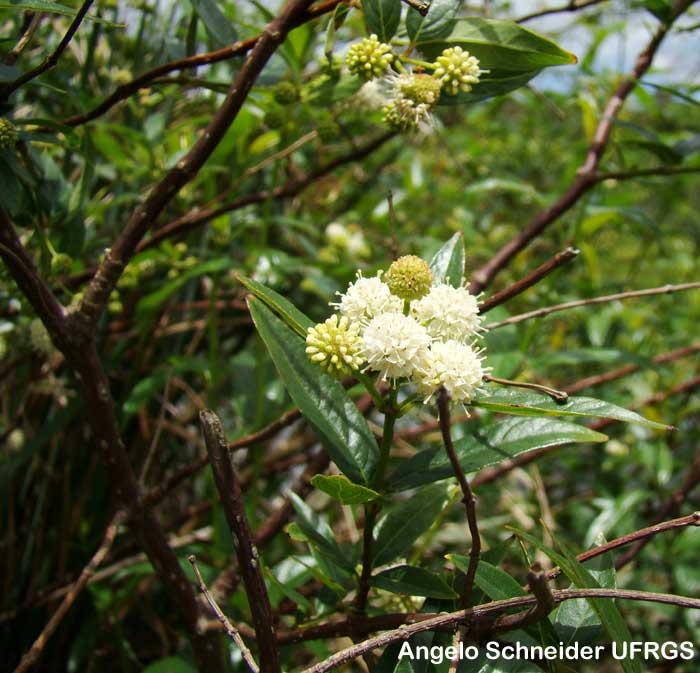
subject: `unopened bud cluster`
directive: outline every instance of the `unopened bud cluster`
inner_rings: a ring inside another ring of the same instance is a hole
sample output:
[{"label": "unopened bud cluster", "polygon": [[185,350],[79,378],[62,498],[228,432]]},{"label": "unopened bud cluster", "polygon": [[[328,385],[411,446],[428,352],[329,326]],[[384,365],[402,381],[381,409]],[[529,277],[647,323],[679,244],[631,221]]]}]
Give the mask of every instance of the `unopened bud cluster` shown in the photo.
[{"label": "unopened bud cluster", "polygon": [[376,34],[372,34],[369,38],[366,38],[351,46],[346,57],[346,63],[350,71],[368,80],[381,76],[386,70],[392,62],[394,57],[391,51],[391,47],[387,44],[380,42]]},{"label": "unopened bud cluster", "polygon": [[360,272],[337,302],[330,304],[338,310],[332,317],[308,330],[306,351],[311,360],[332,374],[349,374],[358,370],[376,372],[381,379],[412,384],[427,404],[443,385],[454,402],[467,403],[473,398],[485,375],[482,351],[474,349],[474,342],[481,334],[481,321],[476,298],[465,288],[435,282],[429,264],[418,257],[410,255],[397,259],[385,273],[380,272],[374,277],[364,278]]},{"label": "unopened bud cluster", "polygon": [[18,140],[18,133],[15,126],[8,120],[4,118],[0,118],[0,151],[14,148]]},{"label": "unopened bud cluster", "polygon": [[483,71],[479,68],[479,60],[457,45],[453,48],[446,48],[437,59],[434,77],[440,81],[443,92],[450,95],[456,95],[460,92],[469,93],[473,86],[479,82],[479,77]]}]

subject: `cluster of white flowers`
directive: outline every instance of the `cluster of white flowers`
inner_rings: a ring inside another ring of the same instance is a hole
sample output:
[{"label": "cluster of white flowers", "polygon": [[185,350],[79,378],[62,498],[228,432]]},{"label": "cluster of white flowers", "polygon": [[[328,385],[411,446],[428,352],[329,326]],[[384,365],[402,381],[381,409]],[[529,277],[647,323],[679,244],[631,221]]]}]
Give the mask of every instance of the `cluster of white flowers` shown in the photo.
[{"label": "cluster of white flowers", "polygon": [[464,287],[457,288],[443,283],[433,284],[433,277],[427,262],[414,256],[406,256],[395,261],[386,273],[366,278],[359,271],[357,278],[332,306],[339,312],[326,321],[309,329],[307,339],[307,354],[331,374],[348,374],[350,369],[377,372],[382,380],[400,381],[412,384],[427,404],[440,387],[444,386],[453,402],[468,403],[474,396],[487,370],[483,367],[483,351],[475,348],[474,343],[482,331],[477,299]]}]

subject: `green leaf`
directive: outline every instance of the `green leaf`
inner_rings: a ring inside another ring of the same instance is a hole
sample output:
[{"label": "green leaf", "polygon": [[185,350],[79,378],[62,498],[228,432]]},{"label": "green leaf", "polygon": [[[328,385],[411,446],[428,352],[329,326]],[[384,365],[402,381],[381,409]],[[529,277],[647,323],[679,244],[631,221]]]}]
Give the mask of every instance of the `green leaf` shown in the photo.
[{"label": "green leaf", "polygon": [[202,20],[208,33],[219,46],[229,45],[235,42],[237,38],[236,33],[233,29],[231,22],[221,10],[215,0],[190,0],[193,8],[196,13]]},{"label": "green leaf", "polygon": [[[455,442],[455,452],[465,473],[469,473],[535,449],[569,443],[601,442],[607,440],[607,436],[583,426],[568,422],[546,418],[531,419],[511,418],[491,425],[482,433],[464,436]],[[400,466],[388,480],[388,488],[392,491],[402,491],[424,484],[448,478],[454,475],[449,459],[444,449],[440,447],[419,452]]]},{"label": "green leaf", "polygon": [[279,314],[282,319],[296,332],[301,336],[305,338],[309,327],[313,327],[315,323],[280,294],[249,278],[241,274],[236,274],[236,278],[251,292],[272,310]]},{"label": "green leaf", "polygon": [[[515,597],[528,595],[527,593],[515,579],[503,570],[483,560],[479,560],[474,581],[477,587],[493,600],[504,600]],[[469,557],[450,553],[447,557],[462,572],[466,574],[469,563]]]},{"label": "green leaf", "polygon": [[632,411],[598,399],[586,397],[570,397],[566,403],[559,403],[548,396],[542,394],[500,387],[490,386],[486,393],[472,400],[473,405],[495,412],[531,416],[567,416],[608,418],[638,424],[654,429],[669,430],[671,426],[649,420]]},{"label": "green leaf", "polygon": [[[10,1],[0,2],[0,9],[14,9],[18,11],[35,11],[63,15],[72,17],[77,15],[77,10],[65,5],[55,2],[47,0],[8,0]],[[94,21],[112,27],[119,27],[123,28],[124,24],[115,23],[87,14],[84,19]]]},{"label": "green leaf", "polygon": [[409,499],[392,508],[378,523],[373,547],[374,555],[374,566],[381,566],[408,552],[415,541],[431,526],[438,514],[442,511],[447,499],[446,490],[443,485],[433,484],[418,491]]},{"label": "green leaf", "polygon": [[438,575],[421,568],[406,565],[402,565],[384,571],[371,577],[370,582],[371,586],[389,591],[394,593],[443,599],[452,599],[458,597],[455,591]]},{"label": "green leaf", "polygon": [[434,256],[430,263],[430,267],[434,275],[434,284],[439,284],[449,282],[454,287],[461,287],[465,269],[465,251],[463,234],[460,231],[451,237],[438,251]]},{"label": "green leaf", "polygon": [[[513,527],[509,527],[513,532],[545,553],[552,561],[558,565],[576,587],[583,588],[600,588],[601,584],[596,579],[576,558],[574,554],[567,549],[560,543],[561,553],[544,544],[528,533]],[[631,642],[632,638],[631,634],[613,600],[596,598],[588,600],[591,606],[597,614],[611,639],[619,643]],[[639,660],[630,658],[621,661],[625,673],[641,673],[641,668]]]},{"label": "green leaf", "polygon": [[308,505],[294,493],[290,492],[289,496],[292,504],[297,514],[297,523],[302,532],[319,551],[336,565],[350,572],[354,572],[354,565],[353,560],[336,541],[333,532],[327,523]]},{"label": "green leaf", "polygon": [[320,474],[315,476],[310,480],[313,486],[326,493],[343,504],[348,505],[367,503],[381,497],[380,493],[366,487],[351,482],[348,478],[343,475],[335,475],[329,476]]},{"label": "green leaf", "polygon": [[480,68],[490,71],[481,75],[480,82],[468,93],[461,93],[455,96],[445,95],[440,98],[440,104],[459,104],[478,101],[496,95],[502,95],[525,84],[544,67],[577,63],[576,56],[560,47],[553,41],[511,21],[488,19],[479,16],[458,21],[449,38],[420,40],[417,45],[428,60],[435,60],[445,48],[459,46],[480,60]]},{"label": "green leaf", "polygon": [[265,574],[274,586],[287,598],[298,605],[306,614],[310,614],[313,610],[312,606],[306,598],[302,594],[290,587],[284,582],[280,582],[276,577],[270,568],[265,567]]},{"label": "green leaf", "polygon": [[456,17],[462,4],[462,0],[432,0],[429,10],[425,16],[416,11],[409,11],[406,20],[406,26],[409,37],[412,42],[418,42],[443,38],[449,36],[456,24]]},{"label": "green leaf", "polygon": [[362,0],[362,5],[368,29],[371,33],[375,33],[381,42],[389,42],[397,30],[401,16],[401,0]]},{"label": "green leaf", "polygon": [[378,459],[379,447],[364,418],[338,381],[320,370],[306,355],[304,342],[295,336],[288,327],[257,299],[251,297],[248,301],[252,318],[292,399],[308,422],[312,425],[333,460],[352,482],[370,484]]}]

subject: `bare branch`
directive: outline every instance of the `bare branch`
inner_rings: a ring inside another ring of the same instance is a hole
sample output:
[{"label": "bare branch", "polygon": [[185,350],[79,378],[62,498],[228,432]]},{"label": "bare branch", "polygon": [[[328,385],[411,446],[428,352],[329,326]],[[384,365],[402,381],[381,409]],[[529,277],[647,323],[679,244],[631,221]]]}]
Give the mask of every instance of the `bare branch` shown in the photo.
[{"label": "bare branch", "polygon": [[196,559],[195,555],[189,555],[188,560],[192,566],[200,589],[215,615],[219,620],[228,636],[236,645],[239,649],[246,664],[252,673],[259,673],[259,668],[237,629],[233,626],[208,590],[196,563]]},{"label": "bare branch", "polygon": [[79,596],[107,555],[114,541],[119,526],[124,518],[124,512],[120,511],[112,519],[106,529],[102,542],[93,556],[81,572],[77,580],[69,587],[62,602],[42,631],[15,669],[13,673],[25,673],[37,662],[49,640],[75,601]]},{"label": "bare branch", "polygon": [[634,67],[627,77],[622,80],[608,101],[589,147],[585,158],[574,179],[565,192],[557,201],[534,218],[493,255],[491,259],[471,276],[470,291],[474,294],[479,294],[508,263],[534,239],[538,236],[552,223],[576,204],[583,195],[597,182],[595,175],[602,156],[607,146],[614,122],[627,98],[638,82],[650,67],[658,49],[674,21],[687,10],[694,0],[678,0],[671,13],[668,23],[661,25],[645,48],[639,55]]},{"label": "bare branch", "polygon": [[569,263],[579,255],[580,251],[572,247],[567,247],[566,249],[559,252],[540,266],[535,269],[526,276],[504,289],[488,298],[480,303],[479,312],[483,314],[507,301],[523,292],[539,282],[560,267]]},{"label": "bare branch", "polygon": [[266,673],[281,673],[271,608],[264,580],[261,572],[258,551],[254,544],[252,535],[241,496],[241,490],[230,460],[227,444],[220,421],[212,410],[202,410],[199,416],[215,481],[225,515],[236,544],[236,552],[239,568],[247,594],[259,647],[261,668]]},{"label": "bare branch", "polygon": [[441,387],[438,392],[437,399],[440,425],[445,448],[454,472],[463,494],[462,502],[465,506],[467,519],[471,537],[471,547],[469,555],[469,561],[462,598],[462,605],[466,607],[468,605],[481,553],[481,542],[476,513],[476,500],[455,451],[452,439],[451,432],[449,401],[449,396],[445,388]]},{"label": "bare branch", "polygon": [[608,0],[584,0],[581,2],[577,2],[573,0],[565,5],[547,9],[540,10],[516,19],[516,23],[523,23],[538,18],[554,14],[576,12],[605,2]]},{"label": "bare branch", "polygon": [[66,33],[54,51],[38,66],[28,71],[15,80],[7,84],[0,88],[0,102],[5,102],[11,95],[15,91],[24,84],[39,76],[56,65],[60,57],[65,50],[80,26],[84,18],[94,1],[95,0],[85,0],[77,12]]},{"label": "bare branch", "polygon": [[485,329],[490,331],[507,325],[519,323],[530,319],[569,309],[627,299],[659,295],[691,290],[700,288],[700,281],[675,285],[668,284],[660,287],[618,293],[568,302],[538,309],[511,317],[504,320],[486,325]]}]

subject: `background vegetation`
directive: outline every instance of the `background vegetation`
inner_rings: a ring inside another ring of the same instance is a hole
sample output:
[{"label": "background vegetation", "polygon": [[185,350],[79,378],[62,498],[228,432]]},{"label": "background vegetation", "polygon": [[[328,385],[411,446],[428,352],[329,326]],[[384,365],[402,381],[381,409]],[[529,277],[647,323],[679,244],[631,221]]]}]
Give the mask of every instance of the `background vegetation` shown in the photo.
[{"label": "background vegetation", "polygon": [[[697,281],[700,131],[697,34],[700,15],[691,1],[589,1],[562,6],[496,0],[479,5],[433,0],[442,12],[521,21],[578,56],[578,63],[552,68],[510,94],[437,108],[430,133],[397,134],[356,93],[362,82],[338,71],[349,42],[367,35],[368,6],[399,6],[404,14],[395,39],[404,47],[410,2],[290,2],[283,8],[258,2],[0,2],[0,113],[19,130],[19,143],[0,151],[0,489],[0,649],[5,670],[13,670],[54,615],[49,637],[33,649],[36,671],[214,671],[246,667],[197,593],[188,555],[196,554],[204,579],[257,656],[250,605],[240,585],[231,532],[208,463],[197,412],[210,407],[221,417],[244,494],[245,511],[262,559],[284,670],[302,669],[380,630],[353,612],[353,586],[309,537],[319,512],[342,550],[360,548],[364,509],[344,506],[310,485],[311,476],[329,470],[329,458],[308,423],[300,419],[250,318],[240,273],[282,294],[316,322],[329,316],[329,304],[361,268],[367,276],[389,265],[394,251],[430,258],[457,232],[466,247],[466,277],[486,301],[571,245],[581,252],[487,315],[487,323],[568,301]],[[608,435],[607,441],[532,452],[469,476],[476,494],[482,542],[491,561],[524,585],[529,562],[552,560],[528,542],[528,559],[505,526],[514,525],[551,545],[557,539],[575,552],[698,509],[700,292],[669,293],[589,305],[501,327],[484,339],[493,375],[543,384],[630,408],[675,430],[581,418]],[[598,558],[600,584],[697,597],[700,587],[697,529],[681,527]],[[440,504],[435,525],[429,520],[401,556],[437,574],[450,592],[465,580],[454,568],[470,549],[462,507]],[[699,612],[673,605],[619,602],[634,640],[700,642]],[[368,617],[456,610],[460,602],[440,594],[424,599],[397,587],[372,589]],[[433,407],[401,418],[393,451],[395,462],[442,442]],[[608,643],[612,637],[586,602],[572,602],[550,617],[559,638]],[[587,670],[584,664],[519,663],[465,671]],[[495,415],[485,412],[468,420],[453,411],[455,438],[489,427]],[[382,659],[355,660],[348,670],[393,671],[397,653],[389,648]],[[382,418],[358,386],[349,391],[371,423],[381,425]],[[323,637],[291,642],[300,627],[337,622]],[[696,671],[697,661],[650,662],[649,671]],[[437,630],[416,637],[423,644],[452,639]],[[460,496],[450,479],[441,493],[453,505]],[[278,82],[292,83],[294,101],[280,96]],[[96,551],[100,552],[81,585],[73,585]],[[589,670],[618,670],[622,664],[609,660]],[[67,594],[76,600],[64,614],[56,611]]]}]

